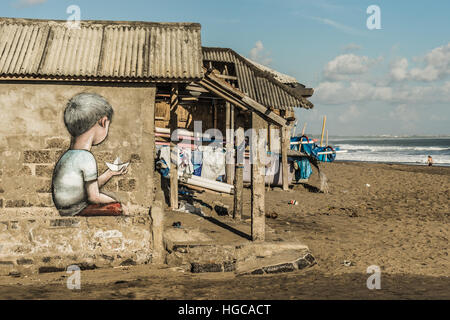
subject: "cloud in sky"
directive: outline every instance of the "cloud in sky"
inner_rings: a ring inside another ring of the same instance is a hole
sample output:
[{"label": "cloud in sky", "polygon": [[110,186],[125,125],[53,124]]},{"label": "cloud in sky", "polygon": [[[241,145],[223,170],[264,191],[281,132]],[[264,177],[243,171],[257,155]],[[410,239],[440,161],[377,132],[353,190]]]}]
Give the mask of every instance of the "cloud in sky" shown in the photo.
[{"label": "cloud in sky", "polygon": [[36,5],[42,4],[48,1],[46,0],[17,0],[12,4],[15,6],[20,8],[29,7]]},{"label": "cloud in sky", "polygon": [[390,68],[390,78],[396,81],[401,81],[405,80],[408,76],[408,60],[405,58],[399,58],[401,59],[397,59],[391,63]]},{"label": "cloud in sky", "polygon": [[354,35],[359,35],[363,33],[361,31],[351,27],[345,25],[330,19],[319,17],[313,17],[315,16],[311,17],[310,18],[321,23],[332,27],[340,31],[342,31],[346,33]]},{"label": "cloud in sky", "polygon": [[326,79],[330,79],[335,80],[343,79],[350,75],[360,75],[368,72],[370,67],[380,59],[371,59],[366,56],[360,56],[353,54],[344,54],[338,56],[331,61],[327,63],[324,69],[324,75]]},{"label": "cloud in sky", "polygon": [[450,81],[440,86],[435,85],[399,86],[385,86],[374,84],[369,82],[349,81],[351,82],[343,81],[334,82],[326,81],[319,84],[315,89],[315,102],[330,105],[348,104],[358,102],[372,102],[374,101],[392,103],[392,104],[399,103],[403,104],[410,103],[418,104],[443,103],[450,103]]},{"label": "cloud in sky", "polygon": [[[346,106],[358,103],[383,102],[393,105],[401,105],[403,111],[408,104],[413,105],[445,104],[450,102],[450,81],[445,81],[446,76],[450,75],[450,43],[432,50],[422,57],[415,59],[422,65],[412,68],[407,58],[403,57],[397,58],[388,65],[387,72],[378,77],[373,74],[371,66],[383,60],[351,53],[339,55],[325,65],[322,82],[315,89],[314,102],[330,105],[341,105]],[[391,79],[388,82],[382,79]]]},{"label": "cloud in sky", "polygon": [[268,65],[272,62],[272,58],[270,56],[270,52],[267,52],[261,40],[258,40],[255,44],[255,45],[250,51],[250,56],[249,54],[250,59],[263,65]]},{"label": "cloud in sky", "polygon": [[412,59],[423,63],[421,67],[415,67],[408,71],[409,64],[407,59],[405,58],[398,59],[391,64],[390,76],[392,80],[399,81],[409,80],[429,82],[441,80],[450,74],[450,42],[449,44],[433,49],[423,57]]},{"label": "cloud in sky", "polygon": [[425,56],[425,66],[422,68],[416,68],[412,69],[410,73],[412,78],[415,80],[429,81],[433,81],[441,79],[450,74],[450,42],[448,44],[434,49]]}]

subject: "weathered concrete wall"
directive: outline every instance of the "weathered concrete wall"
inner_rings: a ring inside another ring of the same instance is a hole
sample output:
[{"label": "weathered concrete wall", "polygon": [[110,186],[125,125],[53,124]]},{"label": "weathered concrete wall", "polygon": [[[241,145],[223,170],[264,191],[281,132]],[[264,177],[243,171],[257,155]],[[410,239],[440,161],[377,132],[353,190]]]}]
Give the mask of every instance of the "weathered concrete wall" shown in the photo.
[{"label": "weathered concrete wall", "polygon": [[[139,206],[150,208],[154,195],[153,175],[154,171],[154,113],[155,87],[125,86],[49,83],[0,83],[0,219],[12,218],[16,215],[22,216],[24,212],[34,213],[30,208],[52,208],[53,204],[51,196],[51,178],[54,166],[61,155],[69,146],[70,136],[64,125],[63,114],[67,101],[76,94],[83,92],[95,92],[105,97],[114,108],[114,116],[107,140],[100,146],[94,147],[92,151],[96,157],[100,174],[107,169],[104,161],[112,161],[119,155],[123,161],[132,161],[127,175],[113,178],[102,190],[111,193],[128,208]],[[29,208],[28,210],[5,210],[12,208]]]},{"label": "weathered concrete wall", "polygon": [[[142,216],[120,217],[63,218],[59,217],[32,219],[0,220],[0,275],[7,275],[17,273],[23,274],[63,271],[70,265],[77,265],[82,269],[87,269],[151,263],[153,249],[150,216]],[[40,209],[47,212],[54,209]]]}]

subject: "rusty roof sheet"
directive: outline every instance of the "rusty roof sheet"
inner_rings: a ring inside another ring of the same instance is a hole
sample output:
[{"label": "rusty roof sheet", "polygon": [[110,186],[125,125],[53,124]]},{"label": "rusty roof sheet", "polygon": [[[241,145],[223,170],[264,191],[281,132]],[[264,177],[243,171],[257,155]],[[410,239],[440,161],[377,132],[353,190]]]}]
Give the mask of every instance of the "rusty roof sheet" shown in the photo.
[{"label": "rusty roof sheet", "polygon": [[65,21],[0,18],[0,78],[13,78],[68,79],[126,81],[148,81],[187,82],[202,78],[201,26],[196,23],[164,23],[97,21],[82,21],[79,29],[68,28]]},{"label": "rusty roof sheet", "polygon": [[236,73],[238,80],[238,85],[240,90],[248,95],[253,99],[267,107],[282,110],[293,110],[294,107],[302,107],[308,109],[313,108],[313,104],[294,89],[278,81],[272,73],[259,68],[248,60],[231,49],[225,48],[215,48],[203,47],[203,61],[216,61],[221,62],[234,63],[236,68]]}]

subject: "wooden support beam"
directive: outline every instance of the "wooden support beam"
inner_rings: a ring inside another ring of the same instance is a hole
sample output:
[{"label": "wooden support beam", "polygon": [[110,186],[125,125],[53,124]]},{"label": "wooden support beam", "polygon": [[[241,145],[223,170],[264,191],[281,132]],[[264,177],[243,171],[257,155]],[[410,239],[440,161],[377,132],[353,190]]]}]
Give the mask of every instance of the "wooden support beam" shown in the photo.
[{"label": "wooden support beam", "polygon": [[251,139],[251,158],[252,162],[251,179],[251,235],[252,241],[265,241],[265,168],[261,161],[261,153],[266,151],[264,149],[265,146],[259,142],[265,141],[264,136],[260,141],[260,129],[262,129],[266,126],[266,122],[256,113],[252,113],[252,127],[253,131]]},{"label": "wooden support beam", "polygon": [[179,102],[178,91],[178,84],[173,84],[171,88],[170,107],[170,118],[169,122],[171,135],[170,152],[171,156],[170,179],[170,205],[173,210],[177,210],[179,206],[178,201],[178,152],[179,154],[178,148],[173,139],[174,132],[178,129],[178,118],[177,111]]},{"label": "wooden support beam", "polygon": [[281,117],[266,107],[260,104],[242,92],[232,86],[215,75],[211,73],[205,74],[205,78],[197,83],[201,86],[236,106],[244,110],[249,110],[256,112],[266,120],[271,122],[279,126],[285,126],[288,122],[287,120]]},{"label": "wooden support beam", "polygon": [[226,75],[220,74],[215,75],[219,78],[227,80],[232,80],[236,81],[239,79],[235,76]]},{"label": "wooden support beam", "polygon": [[233,173],[234,169],[233,152],[233,143],[232,139],[233,134],[231,130],[231,104],[227,102],[226,101],[225,109],[226,117],[225,121],[225,125],[226,149],[226,164],[225,168],[226,172],[226,180],[228,184],[233,184]]},{"label": "wooden support beam", "polygon": [[213,125],[215,129],[217,129],[218,121],[218,111],[217,100],[213,100],[212,103],[213,101]]},{"label": "wooden support beam", "polygon": [[234,146],[234,138],[235,122],[235,118],[234,105],[230,104],[230,122],[231,120],[230,127],[231,132],[230,135],[230,140],[231,156],[233,160],[231,174],[231,184],[233,184],[235,175],[235,161],[234,155],[235,151]]},{"label": "wooden support beam", "polygon": [[243,211],[243,181],[244,159],[245,143],[244,130],[243,125],[239,124],[236,131],[235,150],[236,159],[235,161],[236,165],[235,165],[234,194],[234,201],[233,218],[236,220],[241,220]]},{"label": "wooden support beam", "polygon": [[295,91],[299,94],[303,96],[305,98],[311,97],[314,93],[314,89],[310,88],[295,88]]},{"label": "wooden support beam", "polygon": [[285,126],[280,129],[281,133],[281,158],[282,180],[282,186],[285,191],[289,190],[289,182],[288,178],[289,172],[289,165],[287,157],[288,156],[288,152],[290,149],[290,127]]}]

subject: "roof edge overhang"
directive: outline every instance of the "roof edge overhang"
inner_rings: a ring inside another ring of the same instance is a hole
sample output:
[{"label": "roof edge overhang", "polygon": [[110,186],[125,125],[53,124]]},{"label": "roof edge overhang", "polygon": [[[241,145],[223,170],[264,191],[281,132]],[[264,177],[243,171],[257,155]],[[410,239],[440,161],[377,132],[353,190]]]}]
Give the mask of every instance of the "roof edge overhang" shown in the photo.
[{"label": "roof edge overhang", "polygon": [[0,75],[0,81],[21,81],[52,82],[88,82],[111,83],[186,83],[186,84],[197,81],[201,80],[201,78],[134,78],[125,78],[103,77],[82,77],[60,76],[32,76],[10,75]]},{"label": "roof edge overhang", "polygon": [[[201,24],[196,22],[160,22],[138,21],[125,21],[103,20],[80,20],[81,25],[115,25],[128,26],[155,27],[183,27],[196,28],[201,29]],[[25,24],[40,23],[48,23],[65,24],[68,22],[65,20],[49,19],[36,19],[22,18],[0,17],[0,23],[4,22],[8,23],[21,23]]]},{"label": "roof edge overhang", "polygon": [[[255,65],[232,49],[230,48],[210,47],[206,47],[202,46],[202,50],[210,51],[217,50],[228,52],[234,55],[243,63],[250,67],[256,76],[260,76],[265,78],[272,82],[275,85],[279,87],[300,102],[299,105],[293,108],[301,107],[306,109],[310,109],[314,108],[314,104],[309,101],[302,95],[302,91],[294,88],[292,88],[287,85],[282,83],[276,79],[272,73],[260,69]],[[311,88],[307,88],[308,90],[308,97],[312,96],[315,90]],[[306,88],[304,85],[300,84],[302,86]]]}]

